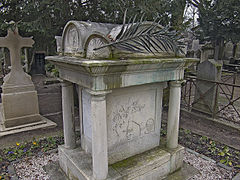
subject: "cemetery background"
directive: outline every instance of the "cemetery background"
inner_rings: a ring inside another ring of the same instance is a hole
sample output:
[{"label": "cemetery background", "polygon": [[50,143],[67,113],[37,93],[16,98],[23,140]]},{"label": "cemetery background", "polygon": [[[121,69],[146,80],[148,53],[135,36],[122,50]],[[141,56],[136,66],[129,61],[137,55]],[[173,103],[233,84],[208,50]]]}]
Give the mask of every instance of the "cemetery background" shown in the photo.
[{"label": "cemetery background", "polygon": [[[186,129],[190,129],[196,132],[197,132],[202,135],[206,135],[206,134],[214,139],[218,140],[219,141],[223,141],[222,139],[220,135],[222,131],[223,131],[231,136],[235,133],[236,134],[237,132],[231,132],[231,129],[230,131],[225,129],[222,129],[220,126],[219,130],[217,130],[215,131],[220,133],[219,134],[219,136],[215,134],[215,132],[213,134],[212,131],[210,131],[213,127],[216,128],[214,124],[210,127],[205,129],[204,125],[202,125],[202,128],[205,130],[200,129],[200,130],[195,128],[196,126],[194,125],[191,118],[189,118],[190,119],[186,120],[185,121],[186,124],[183,123],[182,126],[189,127]],[[48,108],[49,103],[45,104],[44,102],[47,102],[44,100],[42,101],[43,105],[44,106],[40,105],[40,110],[41,112],[41,107],[46,107],[46,109],[42,108],[42,111],[46,111],[47,114],[49,114],[47,111],[51,109],[56,106],[52,106],[51,108]],[[47,98],[47,93],[46,88],[43,88],[40,90],[42,91],[42,95],[39,95],[43,97],[44,97],[44,95],[47,100],[49,97]],[[233,143],[232,145],[236,144],[232,142],[238,142],[226,138],[224,141],[229,141],[226,143]],[[43,134],[46,133],[45,131],[43,132],[39,132],[39,134]],[[14,136],[16,137],[11,138],[15,140],[16,138],[17,140],[18,136]],[[29,134],[26,136],[31,136],[31,133],[27,133]],[[52,118],[55,117],[53,113]],[[16,143],[13,141],[12,141],[14,145]],[[207,124],[208,127],[209,125],[209,123],[205,123]],[[36,136],[35,135],[33,132],[32,135]],[[53,89],[55,88],[53,84]],[[61,125],[59,129],[60,131],[61,127]],[[49,92],[52,93],[54,94],[54,92]],[[58,94],[59,94],[59,92],[55,93]],[[55,102],[55,100],[51,101],[54,102]],[[188,117],[186,117],[182,119],[185,119],[186,118]],[[38,78],[40,77],[35,76]],[[9,141],[9,138],[8,140],[5,141]],[[48,90],[49,88],[49,87],[47,88]],[[58,113],[58,111],[55,112]],[[51,116],[51,115],[52,114],[48,115]],[[61,116],[60,113],[59,116]],[[40,100],[41,102],[41,97]],[[193,123],[189,123],[190,122],[191,122]],[[237,90],[236,92],[238,92]],[[38,134],[37,132],[36,134]],[[40,89],[40,86],[39,87]],[[59,107],[59,104],[58,105]]]}]

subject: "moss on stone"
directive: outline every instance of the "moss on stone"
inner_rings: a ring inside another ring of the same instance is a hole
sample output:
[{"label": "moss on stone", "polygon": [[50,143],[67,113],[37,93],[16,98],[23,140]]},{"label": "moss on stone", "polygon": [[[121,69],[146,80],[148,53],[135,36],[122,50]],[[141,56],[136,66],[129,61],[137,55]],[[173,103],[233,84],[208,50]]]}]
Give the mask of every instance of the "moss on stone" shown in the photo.
[{"label": "moss on stone", "polygon": [[140,166],[147,162],[150,162],[155,160],[155,159],[160,157],[166,153],[159,145],[158,147],[157,147],[153,149],[140,154],[138,154],[136,155],[123,160],[115,163],[111,165],[114,169],[123,169],[132,167],[136,166]]}]

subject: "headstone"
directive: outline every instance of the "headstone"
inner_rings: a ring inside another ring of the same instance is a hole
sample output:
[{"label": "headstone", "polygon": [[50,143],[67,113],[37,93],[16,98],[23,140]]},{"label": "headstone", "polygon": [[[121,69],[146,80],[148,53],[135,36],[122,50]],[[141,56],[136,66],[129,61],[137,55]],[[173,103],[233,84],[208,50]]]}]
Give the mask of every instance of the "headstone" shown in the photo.
[{"label": "headstone", "polygon": [[198,40],[193,40],[192,45],[192,50],[194,53],[194,58],[198,57],[197,56],[197,53],[200,49],[199,40],[197,39]]},{"label": "headstone", "polygon": [[211,54],[213,53],[213,48],[210,44],[206,44],[202,46],[201,49],[201,53],[200,62],[201,62],[205,61],[209,59]]},{"label": "headstone", "polygon": [[61,53],[62,51],[62,36],[55,36],[57,48],[57,53]]},{"label": "headstone", "polygon": [[237,44],[236,54],[236,58],[240,59],[240,43]]},{"label": "headstone", "polygon": [[35,52],[34,56],[34,60],[31,67],[31,74],[44,74],[44,75],[46,74],[45,65],[45,53],[43,52]]},{"label": "headstone", "polygon": [[2,94],[1,115],[1,119],[0,136],[5,135],[12,132],[8,132],[14,129],[16,132],[26,126],[35,125],[35,129],[38,125],[48,123],[45,119],[43,120],[39,113],[37,93],[29,75],[24,72],[21,64],[20,53],[22,47],[32,47],[34,41],[30,38],[25,38],[21,37],[18,33],[17,27],[15,30],[9,29],[7,37],[0,37],[0,47],[4,47],[8,48],[10,52],[11,66],[11,72],[4,77],[4,82],[2,88],[3,92]]},{"label": "headstone", "polygon": [[[58,67],[60,79],[63,79],[62,92],[64,135],[64,146],[59,147],[59,163],[62,169],[70,179],[91,179],[95,180],[112,179],[139,179],[146,180],[150,179],[155,180],[160,179],[177,170],[182,166],[183,158],[183,148],[178,143],[178,135],[180,104],[181,82],[184,76],[184,69],[199,61],[196,59],[180,58],[175,56],[175,53],[164,51],[158,54],[142,53],[138,53],[116,48],[103,46],[110,42],[114,42],[119,34],[122,26],[109,24],[77,21],[71,21],[65,26],[62,38],[63,56],[50,56],[45,58]],[[169,81],[170,91],[167,144],[160,147],[162,141],[160,136],[161,128],[161,115],[163,90],[167,85]],[[80,127],[81,135],[81,141],[79,145],[76,142],[74,119],[74,110],[73,89],[74,83],[78,85]],[[149,22],[140,26],[139,32],[149,27]],[[163,27],[159,26],[157,28],[161,29]],[[158,46],[162,46],[159,42]]]},{"label": "headstone", "polygon": [[233,44],[231,42],[227,42],[229,43],[226,43],[224,50],[224,55],[225,59],[230,59],[232,57],[233,51]]},{"label": "headstone", "polygon": [[[218,108],[218,100],[219,92],[217,87],[214,81],[219,81],[221,80],[221,76],[222,64],[212,59],[210,60],[206,60],[202,62],[198,65],[197,76],[196,86],[195,90],[195,94],[194,98],[193,107],[195,110],[210,114],[213,114],[217,112]],[[209,82],[209,81],[213,81],[214,82]]]}]

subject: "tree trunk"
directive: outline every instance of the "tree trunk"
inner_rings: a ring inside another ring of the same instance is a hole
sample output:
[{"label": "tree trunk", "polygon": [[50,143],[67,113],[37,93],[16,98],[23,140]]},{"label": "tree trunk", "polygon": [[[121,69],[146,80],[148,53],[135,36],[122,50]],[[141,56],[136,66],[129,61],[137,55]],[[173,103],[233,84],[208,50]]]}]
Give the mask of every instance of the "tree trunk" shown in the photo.
[{"label": "tree trunk", "polygon": [[224,39],[218,39],[215,41],[214,48],[214,60],[218,61],[216,60],[222,60],[224,52],[224,48],[225,44],[224,43]]}]

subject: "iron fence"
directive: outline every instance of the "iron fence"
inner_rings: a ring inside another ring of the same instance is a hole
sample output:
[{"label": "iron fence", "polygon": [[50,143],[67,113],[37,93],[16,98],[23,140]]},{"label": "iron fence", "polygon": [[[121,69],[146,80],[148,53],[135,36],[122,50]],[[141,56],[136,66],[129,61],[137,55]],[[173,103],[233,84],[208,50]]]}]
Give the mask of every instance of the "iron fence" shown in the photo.
[{"label": "iron fence", "polygon": [[[240,86],[237,82],[237,78],[238,74],[236,73],[230,73],[222,76],[221,81],[214,81],[203,79],[197,78],[194,76],[188,76],[185,78],[186,80],[182,87],[182,92],[181,107],[186,109],[189,111],[197,111],[205,115],[213,118],[217,118],[221,120],[228,121],[235,123],[240,124]],[[213,104],[211,106],[206,99],[209,95],[209,91],[215,91],[216,96],[214,97],[216,101],[212,100]],[[204,92],[196,83],[201,81],[211,85]],[[207,108],[207,111],[202,111],[194,106],[200,102]],[[196,92],[198,94],[196,97]]]}]

